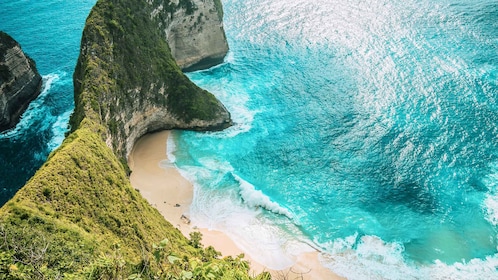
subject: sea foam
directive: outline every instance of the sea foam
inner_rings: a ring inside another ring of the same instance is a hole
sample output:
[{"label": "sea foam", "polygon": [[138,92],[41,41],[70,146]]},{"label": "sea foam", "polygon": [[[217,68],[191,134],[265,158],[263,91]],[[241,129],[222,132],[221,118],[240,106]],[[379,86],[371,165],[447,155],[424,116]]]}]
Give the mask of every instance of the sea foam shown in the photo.
[{"label": "sea foam", "polygon": [[451,265],[446,264],[438,260],[431,264],[422,265],[407,261],[403,256],[404,249],[401,244],[394,242],[391,243],[385,242],[376,236],[363,236],[360,238],[357,234],[343,239],[338,239],[328,245],[328,250],[320,255],[320,260],[324,266],[329,268],[338,274],[352,280],[373,279],[398,280],[411,279],[415,280],[420,279],[448,280],[467,279],[478,279],[487,280],[496,277],[496,268],[498,264],[498,253],[485,259],[473,259],[467,262],[458,262]]},{"label": "sea foam", "polygon": [[73,111],[72,109],[65,112],[57,117],[55,122],[52,125],[52,132],[53,136],[47,144],[48,149],[51,151],[59,147],[65,138],[65,133],[68,131],[69,127],[68,125],[70,117]]},{"label": "sea foam", "polygon": [[[483,207],[486,214],[486,218],[493,226],[498,226],[498,163],[495,163],[490,166],[492,172],[483,180],[485,185],[489,190],[483,203]],[[498,239],[498,232],[497,237]]]},{"label": "sea foam", "polygon": [[[258,191],[254,190],[253,186],[236,175],[233,175],[233,169],[228,162],[220,162],[215,159],[205,158],[201,160],[204,166],[182,166],[179,170],[180,174],[194,185],[193,200],[189,212],[192,225],[201,228],[222,231],[234,241],[239,248],[257,262],[263,264],[271,269],[286,269],[295,263],[298,256],[303,253],[315,250],[304,242],[299,241],[296,237],[302,235],[297,227],[291,222],[287,216],[291,216],[290,212],[276,203],[270,201],[268,197]],[[227,188],[220,187],[228,184],[239,185],[240,191],[233,187]],[[208,177],[210,182],[206,184]],[[277,218],[273,217],[277,213]]]},{"label": "sea foam", "polygon": [[25,131],[29,129],[36,118],[42,118],[50,112],[44,112],[49,109],[45,106],[43,104],[53,85],[60,80],[60,76],[54,73],[42,76],[43,83],[42,90],[40,94],[36,99],[31,102],[25,112],[21,116],[19,123],[15,127],[0,134],[0,138],[4,138],[19,137],[23,135]]},{"label": "sea foam", "polygon": [[234,125],[220,132],[213,132],[209,134],[215,137],[226,138],[232,138],[242,133],[245,133],[251,130],[253,121],[255,116],[260,110],[249,109],[248,103],[251,100],[245,91],[234,90],[233,85],[228,85],[220,81],[213,83],[213,79],[201,78],[205,75],[215,71],[218,69],[218,71],[225,72],[222,68],[230,68],[230,63],[237,61],[233,53],[230,51],[225,60],[226,62],[213,68],[206,70],[187,74],[196,84],[204,88],[214,94],[227,108],[227,110],[231,113],[231,117]]},{"label": "sea foam", "polygon": [[194,82],[215,93],[232,113],[236,124],[231,130],[199,135],[186,132],[178,133],[178,147],[186,152],[177,154],[177,162],[196,182],[192,214],[193,222],[231,234],[253,256],[278,267],[292,262],[292,244],[306,244],[321,250],[325,266],[351,279],[485,279],[496,278],[496,228],[498,221],[497,177],[488,165],[497,158],[496,68],[491,66],[496,53],[492,27],[496,20],[490,6],[480,1],[476,10],[467,10],[469,3],[454,4],[430,1],[374,1],[367,5],[360,1],[249,0],[225,2],[226,28],[232,54],[225,64],[212,70],[192,74]]},{"label": "sea foam", "polygon": [[256,190],[254,186],[248,182],[236,175],[234,175],[235,179],[239,182],[240,186],[240,194],[245,203],[249,206],[257,208],[261,207],[265,209],[274,213],[283,215],[292,220],[292,215],[290,211],[285,208],[274,202],[260,190]]}]

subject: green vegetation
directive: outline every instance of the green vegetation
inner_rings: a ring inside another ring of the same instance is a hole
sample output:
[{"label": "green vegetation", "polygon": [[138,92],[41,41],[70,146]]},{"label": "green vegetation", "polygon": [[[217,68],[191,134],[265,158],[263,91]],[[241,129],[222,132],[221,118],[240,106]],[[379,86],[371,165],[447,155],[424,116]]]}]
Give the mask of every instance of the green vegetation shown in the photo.
[{"label": "green vegetation", "polygon": [[[169,47],[163,36],[159,23],[150,18],[152,7],[136,0],[119,1],[113,0],[100,0],[95,6],[88,17],[82,38],[81,52],[74,74],[76,108],[70,122],[74,131],[83,118],[87,117],[105,126],[104,137],[112,139],[113,150],[124,159],[126,153],[122,144],[127,137],[127,122],[133,112],[140,112],[147,108],[153,107],[168,111],[187,127],[193,120],[215,121],[222,115],[230,116],[224,107],[213,95],[192,83],[181,71],[172,57]],[[178,7],[193,11],[196,7],[188,0],[179,2]],[[230,125],[229,119],[225,122],[216,124],[215,129],[224,128]],[[202,129],[194,126],[193,129]],[[168,9],[173,9],[168,5]]]},{"label": "green vegetation", "polygon": [[[69,135],[61,147],[50,156],[48,160],[29,182],[0,211],[0,279],[208,279],[252,279],[248,274],[248,264],[239,257],[219,259],[219,253],[212,248],[203,249],[200,233],[193,233],[190,241],[173,227],[131,187],[124,168],[112,151],[107,147],[98,132],[102,130],[100,125],[84,119],[80,128]],[[255,279],[270,279],[264,274]],[[160,240],[168,240],[155,245]]]},{"label": "green vegetation", "polygon": [[218,14],[219,19],[222,20],[223,20],[223,9],[222,5],[221,0],[213,0],[215,4],[216,9]]},{"label": "green vegetation", "polygon": [[139,0],[99,0],[87,19],[82,41],[80,57],[74,74],[75,94],[75,110],[70,121],[72,130],[60,147],[50,155],[46,162],[22,189],[0,209],[0,279],[235,279],[270,279],[269,273],[265,273],[255,278],[249,277],[248,264],[241,256],[223,258],[211,247],[203,249],[200,233],[193,233],[189,241],[178,231],[130,185],[122,141],[127,138],[124,119],[147,104],[164,107],[183,121],[212,119],[224,108],[211,94],[197,87],[184,76],[172,58],[167,43],[161,38],[159,29],[150,19],[150,7]]},{"label": "green vegetation", "polygon": [[183,1],[179,1],[178,6],[186,10],[186,14],[188,15],[192,15],[197,9],[197,8],[194,3],[190,0],[181,0]]}]

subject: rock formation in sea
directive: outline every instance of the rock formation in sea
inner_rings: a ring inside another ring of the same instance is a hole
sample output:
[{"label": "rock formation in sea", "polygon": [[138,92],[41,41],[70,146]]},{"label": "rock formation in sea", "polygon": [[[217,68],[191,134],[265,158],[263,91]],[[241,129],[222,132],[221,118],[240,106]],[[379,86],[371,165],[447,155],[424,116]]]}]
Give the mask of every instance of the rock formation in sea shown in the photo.
[{"label": "rock formation in sea", "polygon": [[182,9],[178,9],[172,13],[165,12],[165,6],[160,5],[154,9],[153,14],[159,21],[161,28],[164,28],[164,33],[166,40],[170,46],[171,52],[177,63],[184,71],[190,71],[204,69],[218,64],[222,62],[229,49],[222,23],[223,13],[221,0],[208,1],[200,0],[192,0],[190,1],[183,1],[175,5],[182,5]]},{"label": "rock formation in sea", "polygon": [[215,5],[215,1],[194,0],[174,1],[150,0],[146,1],[99,1],[89,15],[82,37],[81,50],[74,75],[76,109],[71,119],[71,125],[74,131],[85,117],[102,123],[106,130],[104,134],[106,143],[124,160],[130,152],[136,140],[143,135],[150,132],[167,129],[217,130],[226,128],[232,124],[229,112],[225,108],[212,94],[196,86],[183,74],[172,55],[171,49],[179,62],[186,68],[197,68],[204,65],[206,61],[219,62],[225,55],[228,49],[221,21],[221,5]]},{"label": "rock formation in sea", "polygon": [[42,83],[42,79],[36,68],[35,62],[23,52],[18,42],[14,40],[11,36],[4,32],[0,31],[0,132],[14,127],[18,123],[21,115],[27,108],[30,102],[36,98],[40,94]]},{"label": "rock formation in sea", "polygon": [[[136,140],[143,134],[157,130],[175,128],[200,130],[221,129],[231,125],[230,115],[223,105],[210,93],[194,85],[182,72],[171,54],[165,34],[173,35],[175,29],[170,24],[192,24],[192,31],[212,30],[204,19],[216,12],[221,20],[219,0],[194,1],[190,0],[98,0],[87,19],[82,37],[80,56],[74,73],[75,97],[75,110],[70,121],[71,131],[59,148],[52,153],[44,164],[18,193],[0,209],[0,273],[10,279],[192,279],[269,279],[269,273],[256,278],[249,277],[248,264],[237,258],[219,258],[219,254],[212,248],[203,249],[193,245],[131,186],[125,161]],[[191,20],[192,11],[207,9],[199,19]],[[211,55],[191,53],[199,62]],[[223,55],[215,50],[214,57]]]}]

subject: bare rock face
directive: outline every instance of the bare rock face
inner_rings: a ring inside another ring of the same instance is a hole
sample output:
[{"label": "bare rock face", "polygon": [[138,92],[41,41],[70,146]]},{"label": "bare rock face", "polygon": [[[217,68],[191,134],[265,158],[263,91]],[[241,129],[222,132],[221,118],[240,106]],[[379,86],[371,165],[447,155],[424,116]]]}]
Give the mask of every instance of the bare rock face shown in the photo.
[{"label": "bare rock face", "polygon": [[160,19],[161,28],[164,28],[164,35],[170,47],[172,54],[180,68],[185,71],[191,71],[203,69],[216,65],[222,62],[229,49],[224,30],[222,21],[223,15],[222,6],[220,0],[211,1],[201,0],[172,0],[169,5],[171,6],[176,5],[178,8],[173,11],[166,9],[164,5],[156,6],[151,17]]},{"label": "bare rock face", "polygon": [[[102,125],[102,137],[124,163],[136,140],[147,133],[167,129],[220,130],[232,125],[230,114],[219,100],[210,93],[193,84],[182,72],[177,62],[183,63],[183,67],[194,67],[207,61],[219,61],[227,52],[215,45],[227,45],[221,25],[221,15],[216,7],[221,5],[218,0],[183,0],[177,1],[151,0],[99,0],[88,17],[82,37],[80,54],[73,78],[75,91],[75,110],[69,122],[73,130],[78,129],[85,120]],[[218,38],[214,44],[207,41],[202,44],[195,43],[211,37]],[[182,58],[174,58],[171,49],[175,49],[177,57],[181,54]]]},{"label": "bare rock face", "polygon": [[26,109],[31,101],[35,99],[40,94],[42,83],[42,79],[36,68],[34,61],[26,55],[25,55],[20,46],[13,38],[0,30],[0,131],[4,131],[13,127],[17,124],[21,115]]}]

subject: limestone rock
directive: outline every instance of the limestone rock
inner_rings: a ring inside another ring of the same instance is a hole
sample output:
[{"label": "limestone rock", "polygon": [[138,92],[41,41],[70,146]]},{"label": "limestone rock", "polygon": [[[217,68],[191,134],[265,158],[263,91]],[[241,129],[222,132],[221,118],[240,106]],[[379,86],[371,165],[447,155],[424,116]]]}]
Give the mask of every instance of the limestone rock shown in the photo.
[{"label": "limestone rock", "polygon": [[35,99],[40,94],[42,83],[42,79],[36,68],[34,61],[25,54],[18,43],[10,36],[7,33],[0,31],[0,132],[14,127],[18,122],[21,115],[26,109],[31,101]]},{"label": "limestone rock", "polygon": [[[154,0],[141,1],[137,0],[99,0],[88,17],[83,33],[80,54],[74,74],[75,100],[76,107],[70,122],[72,129],[76,130],[85,118],[102,124],[104,131],[102,135],[108,146],[125,162],[136,140],[148,132],[169,129],[216,130],[224,129],[232,124],[229,112],[212,94],[196,86],[181,71],[171,53],[167,35],[178,29],[174,25],[184,21],[181,16],[188,22],[192,12],[201,10],[201,5],[191,0],[172,1]],[[203,0],[203,7],[202,17],[196,23],[197,30],[210,30],[213,23],[219,30],[220,22],[206,21],[204,16],[215,17],[209,9],[216,11],[214,1],[220,0]],[[185,61],[202,61],[218,52],[208,51],[202,54],[191,51],[189,57],[185,56]],[[177,54],[179,45],[175,43]],[[204,45],[208,49],[217,49]]]},{"label": "limestone rock", "polygon": [[[177,1],[170,1],[181,7],[172,13],[168,13],[162,17],[162,25],[166,39],[169,44],[172,54],[180,68],[186,71],[190,71],[208,68],[222,62],[228,51],[228,45],[223,27],[222,17],[223,13],[221,4],[219,0],[213,1],[197,0]],[[159,5],[153,12],[153,17],[157,17],[166,12],[163,6]]]}]

